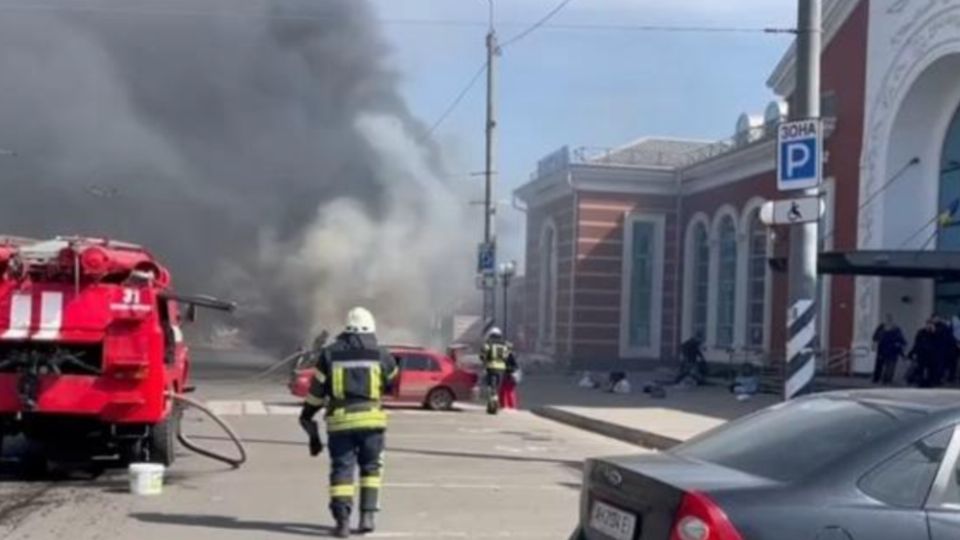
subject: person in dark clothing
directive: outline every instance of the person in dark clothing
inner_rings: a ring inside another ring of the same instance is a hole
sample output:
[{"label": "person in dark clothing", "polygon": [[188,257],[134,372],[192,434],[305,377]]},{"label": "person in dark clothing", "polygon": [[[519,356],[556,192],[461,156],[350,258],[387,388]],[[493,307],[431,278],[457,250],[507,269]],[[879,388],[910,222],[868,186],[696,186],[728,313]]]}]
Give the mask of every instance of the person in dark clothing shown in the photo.
[{"label": "person in dark clothing", "polygon": [[953,331],[948,321],[938,316],[934,317],[935,329],[935,344],[936,358],[931,375],[934,387],[942,385],[950,364],[955,360],[957,348],[953,335]]},{"label": "person in dark clothing", "polygon": [[933,380],[934,366],[936,359],[936,329],[933,319],[928,319],[924,327],[917,331],[912,348],[909,353],[909,357],[914,361],[915,365],[908,376],[908,383],[922,387],[930,387]]},{"label": "person in dark clothing", "polygon": [[698,384],[703,382],[706,378],[707,374],[707,366],[705,358],[703,354],[703,340],[700,334],[697,334],[682,343],[680,348],[682,357],[681,367],[678,375],[673,384],[677,384],[689,377],[693,377]]},{"label": "person in dark clothing", "polygon": [[946,368],[946,379],[949,384],[957,384],[958,366],[958,362],[960,362],[960,315],[954,315],[949,322],[953,333],[954,345],[954,353]]},{"label": "person in dark clothing", "polygon": [[907,342],[900,328],[895,323],[891,314],[887,314],[884,323],[877,328],[873,336],[873,342],[876,358],[873,380],[874,383],[890,384],[893,380],[898,359],[903,355]]}]

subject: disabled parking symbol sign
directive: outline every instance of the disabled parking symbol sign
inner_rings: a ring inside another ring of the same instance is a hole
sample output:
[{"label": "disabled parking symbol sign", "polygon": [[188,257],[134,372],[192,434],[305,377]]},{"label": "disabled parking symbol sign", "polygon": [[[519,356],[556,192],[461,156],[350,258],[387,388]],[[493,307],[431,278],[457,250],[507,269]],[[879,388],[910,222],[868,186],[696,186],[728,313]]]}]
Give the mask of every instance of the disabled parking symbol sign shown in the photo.
[{"label": "disabled parking symbol sign", "polygon": [[778,189],[782,191],[790,191],[816,187],[820,184],[822,176],[822,130],[820,120],[813,119],[782,123],[778,129],[777,159],[778,169]]}]

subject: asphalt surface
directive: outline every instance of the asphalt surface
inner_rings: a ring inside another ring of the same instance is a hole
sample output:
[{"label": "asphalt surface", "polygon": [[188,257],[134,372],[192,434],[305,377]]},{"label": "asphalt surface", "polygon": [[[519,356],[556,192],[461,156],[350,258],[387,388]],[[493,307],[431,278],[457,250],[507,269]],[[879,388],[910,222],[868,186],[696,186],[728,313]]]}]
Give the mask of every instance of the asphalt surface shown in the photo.
[{"label": "asphalt surface", "polygon": [[[198,539],[278,539],[329,536],[330,519],[327,510],[327,454],[311,459],[296,421],[297,402],[285,394],[281,377],[252,377],[270,361],[250,355],[233,360],[227,355],[206,352],[195,354],[197,395],[225,418],[245,439],[250,461],[239,470],[231,470],[215,462],[183,451],[168,475],[163,495],[143,498],[129,494],[125,471],[109,471],[93,478],[79,469],[67,475],[26,481],[0,476],[0,538],[11,540],[40,540],[44,539],[99,540],[130,538],[141,540]],[[457,412],[433,412],[400,408],[391,413],[383,505],[378,531],[369,538],[520,538],[565,539],[576,523],[581,461],[587,456],[638,452],[638,448],[519,412],[491,417],[469,404]],[[213,423],[192,412],[185,417],[186,430],[198,442],[226,452],[231,450]]]}]

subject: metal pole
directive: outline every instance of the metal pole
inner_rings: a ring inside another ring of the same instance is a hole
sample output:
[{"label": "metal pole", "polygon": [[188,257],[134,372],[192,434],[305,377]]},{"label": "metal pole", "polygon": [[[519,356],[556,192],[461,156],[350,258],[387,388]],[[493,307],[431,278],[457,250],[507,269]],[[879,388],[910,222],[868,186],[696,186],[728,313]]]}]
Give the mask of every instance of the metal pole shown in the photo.
[{"label": "metal pole", "polygon": [[[494,196],[493,182],[495,173],[496,113],[495,86],[496,58],[499,53],[496,34],[493,25],[493,4],[491,0],[491,15],[490,28],[486,37],[487,57],[486,147],[485,168],[484,243],[493,250],[494,258],[492,269],[496,270],[496,240],[495,229],[496,207]],[[494,279],[484,283],[483,294],[483,323],[484,333],[494,326],[496,317],[496,283]]]},{"label": "metal pole", "polygon": [[[816,367],[814,350],[818,348],[817,295],[818,290],[816,265],[818,246],[818,222],[790,226],[789,295],[787,319],[787,335],[784,397],[788,399],[812,391]],[[790,113],[793,120],[820,118],[820,62],[822,31],[822,0],[799,0],[796,48],[796,86]],[[818,196],[818,189],[810,190],[807,195]]]},{"label": "metal pole", "polygon": [[503,332],[505,337],[509,336],[508,329],[508,310],[509,312],[508,295],[509,283],[511,278],[505,272],[502,279],[503,295],[503,305],[502,309],[503,319]]}]

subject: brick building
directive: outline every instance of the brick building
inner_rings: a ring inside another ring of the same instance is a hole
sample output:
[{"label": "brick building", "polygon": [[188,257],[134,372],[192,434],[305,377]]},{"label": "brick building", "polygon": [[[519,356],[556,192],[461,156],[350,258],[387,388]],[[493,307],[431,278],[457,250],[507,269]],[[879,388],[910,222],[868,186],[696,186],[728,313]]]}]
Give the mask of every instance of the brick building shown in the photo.
[{"label": "brick building", "polygon": [[[742,114],[730,140],[710,142],[647,138],[604,152],[562,149],[541,160],[530,182],[518,189],[515,196],[527,205],[526,294],[523,329],[537,350],[570,360],[575,366],[631,367],[675,358],[680,341],[695,334],[704,335],[710,360],[773,363],[782,361],[785,318],[786,273],[777,271],[789,248],[786,232],[768,228],[758,221],[762,203],[780,197],[776,188],[775,137],[778,124],[786,118],[793,89],[794,52],[789,49],[767,83],[780,98],[768,104],[763,115]],[[864,120],[870,26],[881,1],[829,0],[825,4],[822,67],[823,112],[827,134],[823,194],[827,210],[821,226],[824,249],[856,250],[861,235],[857,210],[861,195],[861,150],[864,146]],[[834,277],[823,280],[822,342],[835,370],[851,369],[858,307],[854,277]]]}]

